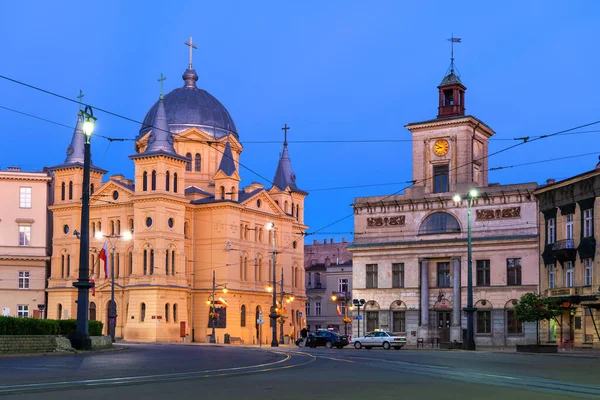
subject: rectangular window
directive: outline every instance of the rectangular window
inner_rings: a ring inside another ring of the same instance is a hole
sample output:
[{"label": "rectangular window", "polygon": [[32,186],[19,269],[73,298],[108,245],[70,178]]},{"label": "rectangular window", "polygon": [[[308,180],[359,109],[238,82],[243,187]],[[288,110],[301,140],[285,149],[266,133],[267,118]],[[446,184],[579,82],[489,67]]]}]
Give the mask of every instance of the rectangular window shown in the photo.
[{"label": "rectangular window", "polygon": [[521,285],[521,258],[508,258],[507,261],[507,285]]},{"label": "rectangular window", "polygon": [[477,313],[477,333],[480,334],[490,334],[491,332],[491,311],[482,311],[478,310]]},{"label": "rectangular window", "polygon": [[551,218],[547,220],[548,231],[547,240],[547,244],[551,244],[555,242],[556,240],[556,220],[555,218]]},{"label": "rectangular window", "polygon": [[566,215],[566,234],[565,239],[573,239],[573,214],[570,214]]},{"label": "rectangular window", "polygon": [[321,314],[321,302],[315,302],[315,314],[316,316],[320,316]]},{"label": "rectangular window", "polygon": [[592,260],[590,259],[585,259],[584,262],[585,282],[585,286],[591,286],[592,284]]},{"label": "rectangular window", "polygon": [[378,287],[377,283],[378,279],[378,271],[377,273],[378,265],[376,264],[367,264],[366,267],[366,288],[376,288]]},{"label": "rectangular window", "polygon": [[573,287],[574,283],[574,266],[572,261],[567,261],[565,264],[565,271],[566,269],[565,276],[565,287]]},{"label": "rectangular window", "polygon": [[343,278],[338,280],[338,291],[341,293],[348,293],[350,292],[348,278]]},{"label": "rectangular window", "polygon": [[22,246],[30,246],[31,242],[31,226],[27,226],[21,225],[19,227],[19,245]]},{"label": "rectangular window", "polygon": [[403,288],[404,286],[404,263],[393,263],[392,266],[392,288]]},{"label": "rectangular window", "polygon": [[522,322],[517,320],[515,314],[514,310],[507,310],[506,312],[507,326],[507,333],[510,334],[522,334]]},{"label": "rectangular window", "polygon": [[306,316],[310,316],[311,314],[311,309],[310,302],[306,302],[305,305],[305,314]]},{"label": "rectangular window", "polygon": [[17,308],[17,317],[20,318],[29,318],[29,306],[27,305],[18,305]]},{"label": "rectangular window", "polygon": [[587,209],[589,210],[584,210],[584,237],[592,237],[593,235],[593,209]]},{"label": "rectangular window", "polygon": [[476,281],[477,279],[477,286],[490,286],[490,260],[477,260],[476,271],[477,269]]},{"label": "rectangular window", "polygon": [[19,271],[18,286],[19,289],[29,289],[30,287],[30,272],[28,271]]},{"label": "rectangular window", "polygon": [[338,305],[340,311],[340,315],[344,317],[347,315],[346,312],[346,303],[344,300],[343,302],[339,302]]},{"label": "rectangular window", "polygon": [[554,289],[555,287],[555,266],[556,265],[552,264],[548,266],[548,288],[550,289]]},{"label": "rectangular window", "polygon": [[20,208],[31,208],[32,194],[32,188],[30,187],[20,187]]},{"label": "rectangular window", "polygon": [[450,264],[447,262],[438,262],[437,265],[437,279],[438,287],[450,287]]},{"label": "rectangular window", "polygon": [[433,167],[434,193],[445,193],[449,191],[449,169],[448,165],[439,165]]},{"label": "rectangular window", "polygon": [[393,311],[392,316],[393,328],[393,332],[405,333],[406,332],[405,323],[405,312],[403,311]]}]

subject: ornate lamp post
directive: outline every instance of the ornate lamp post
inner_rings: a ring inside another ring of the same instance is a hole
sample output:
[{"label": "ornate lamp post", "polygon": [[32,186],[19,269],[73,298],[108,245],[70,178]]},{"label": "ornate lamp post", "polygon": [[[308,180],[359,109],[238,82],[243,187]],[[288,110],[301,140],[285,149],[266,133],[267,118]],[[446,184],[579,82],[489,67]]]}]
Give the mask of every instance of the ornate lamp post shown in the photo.
[{"label": "ornate lamp post", "polygon": [[[468,280],[467,287],[467,306],[463,309],[467,314],[467,335],[464,347],[467,350],[475,350],[476,346],[474,338],[474,327],[473,314],[476,310],[473,306],[473,293],[472,270],[472,248],[471,225],[471,209],[473,201],[478,195],[477,190],[473,189],[469,191],[467,198],[467,205],[468,239],[467,245],[468,247],[468,267],[467,276]],[[461,202],[461,195],[455,195],[452,199],[456,202]]]},{"label": "ornate lamp post", "polygon": [[358,311],[358,319],[357,317],[358,323],[358,329],[357,336],[360,337],[360,327],[361,321],[360,310],[361,306],[364,306],[366,302],[366,300],[364,299],[353,299],[352,301],[354,306],[356,306]]},{"label": "ornate lamp post", "polygon": [[343,315],[344,323],[344,334],[346,335],[348,334],[347,329],[347,322],[344,321],[348,318],[348,301],[349,303],[348,295],[347,286],[344,291],[332,294],[331,299],[334,303],[337,302],[340,295],[343,295],[344,299],[344,317]]},{"label": "ornate lamp post", "polygon": [[272,305],[269,316],[272,322],[272,336],[271,347],[278,347],[279,345],[277,338],[277,321],[278,315],[277,311],[276,284],[276,258],[277,254],[275,236],[275,225],[272,221],[266,225],[267,232],[273,230],[272,239],[272,262],[273,266],[272,273],[272,283],[273,287],[272,298]]},{"label": "ornate lamp post", "polygon": [[117,239],[117,240],[122,238],[127,241],[132,239],[132,235],[130,232],[126,232],[122,235],[104,235],[101,231],[97,231],[95,235],[96,239],[100,240],[105,237],[109,242],[111,249],[112,256],[110,260],[111,288],[111,300],[109,306],[109,310],[108,314],[109,324],[108,328],[109,334],[113,343],[115,342],[116,319],[118,315],[117,314],[116,303],[114,299],[115,276],[114,265],[114,255],[116,248],[110,239]]},{"label": "ornate lamp post", "polygon": [[[228,289],[227,288],[227,283],[221,284],[217,284],[216,281],[215,271],[213,271],[211,303],[210,313],[215,314],[215,306],[214,308],[215,300],[215,293],[217,288],[222,288],[223,293],[227,293]],[[211,334],[210,343],[216,343],[216,338],[215,327],[216,317],[212,316],[211,319],[211,324],[212,332]]]},{"label": "ornate lamp post", "polygon": [[84,157],[83,180],[82,196],[81,225],[80,227],[81,235],[79,254],[79,272],[78,281],[72,284],[78,289],[77,308],[77,316],[76,331],[71,337],[71,342],[74,348],[81,350],[89,350],[92,346],[91,339],[89,335],[88,320],[89,289],[94,285],[89,280],[89,210],[90,188],[91,150],[90,141],[96,119],[93,115],[93,111],[90,106],[86,106],[84,111],[79,111],[84,120],[83,128],[84,134]]}]

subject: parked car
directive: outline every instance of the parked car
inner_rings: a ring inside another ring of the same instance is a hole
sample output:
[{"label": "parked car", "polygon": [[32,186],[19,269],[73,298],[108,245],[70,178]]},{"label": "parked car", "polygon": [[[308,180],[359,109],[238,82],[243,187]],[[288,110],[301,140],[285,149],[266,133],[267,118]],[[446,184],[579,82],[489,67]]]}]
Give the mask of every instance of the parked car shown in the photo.
[{"label": "parked car", "polygon": [[393,348],[397,350],[401,349],[406,343],[406,336],[400,335],[395,335],[395,334],[383,331],[374,331],[366,334],[365,336],[353,338],[352,343],[355,349],[360,349],[363,347],[370,350],[373,347],[382,347],[386,350]]},{"label": "parked car", "polygon": [[309,335],[307,339],[306,347],[316,348],[318,346],[324,346],[328,348],[336,347],[340,349],[348,345],[349,343],[348,336],[344,335],[340,335],[334,332],[326,331],[320,331]]}]

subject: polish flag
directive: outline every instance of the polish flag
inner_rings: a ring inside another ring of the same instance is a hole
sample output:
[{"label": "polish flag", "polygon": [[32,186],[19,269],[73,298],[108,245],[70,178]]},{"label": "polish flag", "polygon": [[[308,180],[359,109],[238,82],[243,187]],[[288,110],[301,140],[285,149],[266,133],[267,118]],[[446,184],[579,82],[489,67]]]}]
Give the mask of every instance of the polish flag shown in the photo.
[{"label": "polish flag", "polygon": [[341,309],[339,305],[338,304],[336,308],[337,312],[337,315],[341,315]]},{"label": "polish flag", "polygon": [[98,258],[104,261],[104,268],[105,276],[107,279],[109,275],[108,264],[108,244],[106,240],[101,250]]},{"label": "polish flag", "polygon": [[90,281],[93,285],[91,288],[92,297],[93,296],[95,296],[95,285],[94,274],[92,274]]}]

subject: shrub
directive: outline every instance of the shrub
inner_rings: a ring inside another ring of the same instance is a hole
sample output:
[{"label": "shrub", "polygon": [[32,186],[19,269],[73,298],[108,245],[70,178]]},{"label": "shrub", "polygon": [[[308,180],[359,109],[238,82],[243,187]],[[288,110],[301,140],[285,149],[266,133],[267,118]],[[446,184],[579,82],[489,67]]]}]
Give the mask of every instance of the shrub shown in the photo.
[{"label": "shrub", "polygon": [[89,331],[90,336],[102,336],[103,327],[103,323],[99,321],[93,320],[94,321],[89,321],[88,325]]},{"label": "shrub", "polygon": [[[60,326],[60,334],[68,335],[76,331],[77,319],[68,319],[66,320],[61,320],[57,321]],[[89,320],[88,323],[89,336],[102,336],[103,324],[102,322],[94,320]]]},{"label": "shrub", "polygon": [[49,320],[25,318],[5,317],[0,317],[0,335],[54,335],[59,334],[59,326],[57,321]]}]

